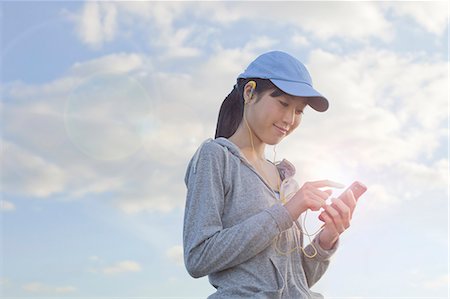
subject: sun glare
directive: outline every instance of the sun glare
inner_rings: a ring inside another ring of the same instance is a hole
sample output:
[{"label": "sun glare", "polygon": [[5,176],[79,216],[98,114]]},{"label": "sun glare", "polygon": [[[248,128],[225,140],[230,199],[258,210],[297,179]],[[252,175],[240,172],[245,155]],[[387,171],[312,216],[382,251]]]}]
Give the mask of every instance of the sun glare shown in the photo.
[{"label": "sun glare", "polygon": [[[327,179],[336,182],[341,183],[347,187],[357,178],[353,178],[350,172],[346,171],[346,169],[341,163],[334,161],[328,160],[324,160],[318,161],[316,160],[313,167],[309,170],[310,177],[320,179]],[[332,197],[336,197],[345,190],[344,189],[332,188],[333,192]]]}]

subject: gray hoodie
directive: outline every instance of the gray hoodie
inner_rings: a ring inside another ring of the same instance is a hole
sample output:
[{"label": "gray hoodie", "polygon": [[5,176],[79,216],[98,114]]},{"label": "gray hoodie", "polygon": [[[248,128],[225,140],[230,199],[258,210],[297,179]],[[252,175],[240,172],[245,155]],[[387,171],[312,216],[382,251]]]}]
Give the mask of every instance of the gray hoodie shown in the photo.
[{"label": "gray hoodie", "polygon": [[[296,245],[293,239],[297,237],[303,245],[303,236],[294,229],[294,225],[299,225],[298,221],[294,221],[274,192],[242,155],[238,147],[226,138],[221,137],[216,139],[208,139],[200,146],[188,165],[185,178],[187,189],[183,234],[184,260],[187,270],[192,277],[197,278],[208,275],[210,282],[217,290],[210,298],[323,298],[320,294],[311,292],[310,288],[320,279],[328,267],[330,257],[335,251],[338,244],[331,250],[324,250],[319,246],[318,235],[312,241],[318,253],[314,258],[307,258],[300,250],[295,250],[291,253],[286,253]],[[295,168],[286,159],[277,165],[283,183],[295,174]],[[305,249],[309,256],[315,253],[310,243]],[[277,248],[282,250],[285,254],[281,254]]]}]

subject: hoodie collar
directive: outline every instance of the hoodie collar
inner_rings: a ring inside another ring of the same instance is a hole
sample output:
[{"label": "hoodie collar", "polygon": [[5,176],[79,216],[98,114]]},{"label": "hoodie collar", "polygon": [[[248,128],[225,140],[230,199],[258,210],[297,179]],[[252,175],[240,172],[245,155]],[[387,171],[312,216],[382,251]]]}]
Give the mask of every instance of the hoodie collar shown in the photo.
[{"label": "hoodie collar", "polygon": [[213,140],[213,141],[221,145],[226,148],[234,155],[238,157],[242,160],[246,162],[247,162],[246,158],[245,158],[237,145],[232,142],[228,139],[223,137],[220,137]]},{"label": "hoodie collar", "polygon": [[[249,163],[240,150],[237,145],[236,145],[232,142],[226,138],[222,137],[220,137],[213,140],[211,140],[221,145],[229,150],[229,152],[236,156],[240,159],[247,164],[249,164]],[[293,177],[295,175],[296,171],[294,165],[284,158],[281,162],[276,162],[275,165],[277,168],[281,176],[282,180]]]}]

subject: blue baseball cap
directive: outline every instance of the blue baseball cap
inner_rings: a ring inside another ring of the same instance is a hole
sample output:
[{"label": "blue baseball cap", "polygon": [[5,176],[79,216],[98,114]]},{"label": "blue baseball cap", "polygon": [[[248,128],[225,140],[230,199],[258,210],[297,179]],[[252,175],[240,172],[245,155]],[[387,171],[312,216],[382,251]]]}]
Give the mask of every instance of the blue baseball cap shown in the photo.
[{"label": "blue baseball cap", "polygon": [[247,67],[245,71],[238,76],[238,78],[253,78],[268,79],[281,90],[289,95],[305,97],[308,98],[308,105],[312,107],[315,111],[323,112],[327,110],[329,106],[328,100],[313,88],[311,76],[303,63],[285,52],[279,51],[270,51],[259,56]]}]

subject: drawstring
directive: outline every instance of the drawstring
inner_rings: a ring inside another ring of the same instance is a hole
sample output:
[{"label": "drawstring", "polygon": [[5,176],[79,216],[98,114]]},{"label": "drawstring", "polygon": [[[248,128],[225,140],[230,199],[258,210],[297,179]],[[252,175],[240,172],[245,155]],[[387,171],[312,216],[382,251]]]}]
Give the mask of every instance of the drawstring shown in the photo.
[{"label": "drawstring", "polygon": [[[304,231],[296,219],[294,222],[294,229],[293,233],[294,237],[294,241],[296,246],[284,252],[280,249],[279,244],[282,237],[285,233],[287,244],[289,244],[292,242],[291,235],[291,229],[283,231],[278,235],[274,241],[274,247],[276,252],[281,255],[289,255],[298,249],[300,249],[306,257],[310,258],[314,258],[318,252],[311,239],[311,237],[316,235],[323,229],[324,225],[317,231],[310,235],[306,229],[306,221],[307,211],[306,211],[303,219],[303,223]],[[295,190],[286,195],[284,190],[290,181],[285,181],[281,184],[280,193],[280,200],[284,205],[298,190],[298,186],[294,179],[287,179],[292,181],[296,184],[294,187]],[[312,255],[309,255],[304,248],[298,238],[300,234],[306,235],[314,252]]]}]

